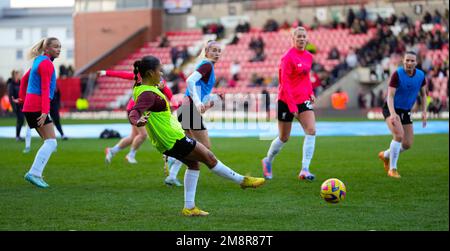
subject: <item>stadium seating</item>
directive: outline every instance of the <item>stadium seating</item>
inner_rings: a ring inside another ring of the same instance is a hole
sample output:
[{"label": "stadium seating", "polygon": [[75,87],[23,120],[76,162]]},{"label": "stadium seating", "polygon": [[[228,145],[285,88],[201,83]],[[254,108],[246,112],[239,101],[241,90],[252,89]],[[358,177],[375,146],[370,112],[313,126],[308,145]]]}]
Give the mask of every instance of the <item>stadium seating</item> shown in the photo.
[{"label": "stadium seating", "polygon": [[[230,71],[230,65],[235,60],[239,61],[241,66],[240,79],[237,86],[248,85],[251,74],[256,73],[262,77],[277,77],[279,60],[282,56],[291,46],[291,41],[289,31],[267,32],[262,32],[256,29],[252,29],[250,33],[243,34],[238,44],[226,46],[220,61],[217,63],[215,72],[218,78],[223,76],[226,80],[231,78]],[[321,29],[309,31],[310,42],[317,47],[317,52],[314,56],[315,62],[323,65],[326,71],[330,71],[341,61],[337,60],[328,60],[327,57],[329,52],[332,47],[336,46],[340,52],[341,55],[345,56],[351,47],[355,48],[359,48],[369,41],[374,34],[372,29],[366,34],[359,34],[355,35],[351,34],[349,29]],[[248,62],[253,55],[253,51],[248,48],[251,38],[259,36],[263,38],[265,45],[264,52],[266,55],[266,60],[262,62]]]},{"label": "stadium seating", "polygon": [[[134,68],[132,66],[135,60],[139,59],[146,55],[153,55],[159,58],[163,64],[171,64],[170,51],[171,47],[176,46],[180,48],[185,45],[190,46],[202,39],[202,34],[200,30],[192,30],[194,31],[171,32],[167,32],[166,35],[170,43],[170,47],[162,48],[158,47],[159,43],[158,41],[154,42],[150,42],[111,68],[110,70],[123,71],[127,71],[131,72]],[[132,86],[132,81],[109,77],[102,77],[97,79],[97,86],[92,95],[88,99],[90,105],[90,109],[98,110],[101,109],[111,109],[118,108],[116,102],[121,96],[126,95],[130,90]]]},{"label": "stadium seating", "polygon": [[[247,87],[253,73],[257,73],[259,77],[270,78],[277,77],[279,59],[291,47],[291,39],[288,31],[268,32],[262,32],[259,28],[254,28],[248,33],[242,34],[238,44],[225,46],[222,57],[215,67],[216,78],[224,77],[227,81],[231,78],[230,73],[230,65],[234,60],[238,60],[241,64],[240,79],[237,83],[237,88],[219,88],[215,91],[229,93],[260,93],[263,88],[251,88]],[[335,45],[344,57],[352,46],[354,48],[359,48],[365,44],[374,35],[372,30],[366,34],[351,35],[349,29],[335,29],[333,30],[321,28],[317,30],[309,31],[310,42],[314,44],[317,48],[317,52],[314,56],[315,62],[323,65],[325,70],[329,71],[341,61],[337,60],[327,60],[329,50]],[[160,58],[163,64],[171,64],[170,52],[171,46],[191,46],[202,40],[202,34],[200,30],[192,31],[175,31],[167,32],[166,35],[170,43],[170,47],[162,48],[158,47],[159,42],[150,42],[111,68],[112,70],[127,71],[133,71],[132,65],[134,61],[145,55],[150,54]],[[93,94],[89,99],[91,109],[103,109],[118,108],[115,101],[128,92],[131,87],[130,81],[107,77],[98,78],[98,84]],[[253,55],[253,51],[248,48],[251,38],[259,36],[263,38],[265,45],[264,52],[267,58],[262,62],[248,62]],[[268,92],[276,92],[276,88],[269,88]],[[184,89],[185,83],[181,83],[180,90]]]}]

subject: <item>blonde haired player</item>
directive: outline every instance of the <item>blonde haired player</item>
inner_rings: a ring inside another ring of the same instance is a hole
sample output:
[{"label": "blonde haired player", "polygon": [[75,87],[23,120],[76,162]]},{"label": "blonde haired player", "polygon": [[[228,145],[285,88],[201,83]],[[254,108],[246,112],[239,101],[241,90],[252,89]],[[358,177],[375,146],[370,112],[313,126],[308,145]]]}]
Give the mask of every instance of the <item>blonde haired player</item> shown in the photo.
[{"label": "blonde haired player", "polygon": [[48,188],[49,186],[43,179],[42,174],[47,163],[50,157],[57,147],[57,143],[54,128],[54,124],[48,115],[50,111],[50,103],[54,96],[56,88],[56,75],[53,63],[53,60],[59,56],[61,51],[61,44],[59,40],[54,37],[42,39],[32,47],[27,58],[34,60],[32,66],[23,77],[21,81],[19,95],[19,100],[24,103],[22,110],[30,128],[35,128],[44,142],[38,151],[30,170],[26,173],[24,178],[32,184],[41,188]]},{"label": "blonde haired player", "polygon": [[315,177],[309,170],[310,163],[312,159],[315,147],[316,130],[315,125],[315,115],[312,106],[315,100],[310,79],[310,72],[313,60],[312,54],[305,49],[308,41],[308,37],[306,29],[302,27],[298,27],[292,31],[292,40],[293,46],[282,56],[279,68],[279,80],[280,78],[278,97],[278,120],[279,136],[272,141],[266,157],[262,159],[263,173],[266,179],[272,179],[272,163],[275,157],[280,151],[289,138],[291,132],[292,122],[295,117],[298,120],[305,133],[303,145],[302,167],[298,177],[299,179],[312,181]]},{"label": "blonde haired player", "polygon": [[[214,65],[220,58],[222,51],[221,44],[215,41],[209,40],[204,48],[202,59],[200,63],[197,65],[196,69],[187,79],[188,86],[186,91],[185,98],[178,110],[178,119],[185,131],[186,135],[197,140],[203,144],[206,148],[210,149],[211,145],[210,140],[208,135],[208,131],[203,122],[202,114],[208,109],[212,107],[215,101],[218,101],[221,97],[216,94],[211,94],[215,83]],[[169,174],[165,180],[165,183],[169,185],[181,186],[181,182],[178,182],[177,175],[182,165],[182,162],[172,157],[168,157],[167,162]]]}]

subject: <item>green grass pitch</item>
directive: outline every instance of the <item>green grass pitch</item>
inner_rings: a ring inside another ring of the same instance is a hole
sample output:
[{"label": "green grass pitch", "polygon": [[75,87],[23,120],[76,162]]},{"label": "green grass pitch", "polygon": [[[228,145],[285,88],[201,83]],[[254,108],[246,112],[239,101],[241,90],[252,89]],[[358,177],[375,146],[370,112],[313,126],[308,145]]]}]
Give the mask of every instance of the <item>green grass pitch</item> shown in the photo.
[{"label": "green grass pitch", "polygon": [[[23,176],[30,166],[41,143],[41,139],[33,138],[32,152],[22,155],[23,142],[17,142],[13,139],[0,139],[0,230],[160,230],[164,231],[187,230],[338,230],[449,230],[449,195],[448,134],[434,135],[417,135],[412,149],[401,154],[399,162],[400,181],[387,177],[377,155],[379,151],[388,147],[391,136],[357,137],[318,137],[311,169],[317,180],[311,183],[296,180],[300,167],[302,137],[292,137],[274,161],[273,172],[274,178],[261,188],[242,190],[239,186],[212,173],[202,165],[196,198],[197,205],[211,214],[206,218],[189,218],[181,216],[184,195],[183,188],[169,187],[163,184],[163,162],[160,154],[147,141],[137,153],[138,165],[127,164],[124,157],[128,150],[120,152],[109,166],[104,163],[104,147],[114,145],[117,140],[73,139],[58,142],[58,150],[52,156],[44,172],[45,179],[52,187],[47,190],[38,189],[25,181]],[[262,175],[260,161],[267,151],[271,141],[262,141],[256,138],[246,138],[230,139],[212,138],[213,151],[220,160],[241,174]],[[323,181],[332,177],[340,178],[347,186],[347,198],[341,203],[335,205],[326,203],[319,196],[320,186]],[[178,177],[183,180],[184,172],[183,168]]]}]

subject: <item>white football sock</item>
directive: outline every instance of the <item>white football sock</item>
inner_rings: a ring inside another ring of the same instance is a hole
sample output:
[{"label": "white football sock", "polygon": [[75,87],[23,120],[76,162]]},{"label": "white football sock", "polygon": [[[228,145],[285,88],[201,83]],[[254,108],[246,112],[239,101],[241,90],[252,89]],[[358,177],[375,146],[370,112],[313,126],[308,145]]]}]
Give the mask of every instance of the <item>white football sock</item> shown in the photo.
[{"label": "white football sock", "polygon": [[274,157],[280,152],[282,148],[285,143],[278,138],[280,137],[276,137],[272,142],[267,154],[267,157],[269,162],[273,162]]},{"label": "white football sock", "polygon": [[240,184],[243,182],[244,178],[245,177],[237,173],[225,165],[220,161],[218,159],[216,166],[215,166],[211,169],[210,170],[220,176],[228,179],[238,184]]},{"label": "white football sock", "polygon": [[57,144],[57,143],[56,139],[46,139],[48,140],[44,140],[44,144],[41,146],[36,155],[33,163],[29,171],[29,173],[35,176],[42,177],[42,174],[45,167],[52,153],[56,150]]},{"label": "white football sock", "polygon": [[[390,149],[388,149],[384,151],[384,157],[385,159],[389,159],[390,157]],[[406,150],[402,147],[404,146],[401,146],[400,150],[400,154],[401,153]]]},{"label": "white football sock", "polygon": [[303,145],[302,165],[302,170],[309,171],[309,166],[311,161],[313,157],[315,146],[315,135],[305,135]]},{"label": "white football sock", "polygon": [[177,159],[173,158],[174,157],[169,157],[168,162],[168,163],[172,163],[169,166],[169,177],[173,179],[176,179],[177,176],[179,171],[183,164],[182,162]]},{"label": "white football sock", "polygon": [[115,147],[110,148],[110,151],[113,155],[120,151],[121,149],[118,144],[114,146]]},{"label": "white football sock", "polygon": [[136,150],[132,148],[130,148],[130,150],[128,154],[127,155],[132,158],[135,158],[136,152]]},{"label": "white football sock", "polygon": [[200,171],[198,170],[187,169],[185,173],[184,180],[184,189],[185,203],[184,207],[190,209],[195,207],[195,201],[196,189],[199,177]]},{"label": "white football sock", "polygon": [[397,169],[397,162],[399,157],[401,145],[401,142],[398,142],[394,140],[392,140],[390,146],[390,169]]},{"label": "white football sock", "polygon": [[31,144],[31,129],[27,124],[26,126],[26,131],[25,144],[25,148],[29,149]]}]

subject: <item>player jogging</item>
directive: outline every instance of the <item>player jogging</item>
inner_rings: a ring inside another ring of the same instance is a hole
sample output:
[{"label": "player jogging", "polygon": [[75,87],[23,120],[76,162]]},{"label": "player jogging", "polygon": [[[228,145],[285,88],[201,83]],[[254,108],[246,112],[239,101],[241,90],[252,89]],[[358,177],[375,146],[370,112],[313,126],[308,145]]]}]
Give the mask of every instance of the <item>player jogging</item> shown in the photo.
[{"label": "player jogging", "polygon": [[427,116],[427,105],[426,81],[425,74],[421,69],[416,69],[417,61],[417,56],[415,52],[409,51],[405,53],[403,60],[403,66],[398,68],[392,75],[388,87],[387,101],[383,107],[383,115],[387,125],[393,136],[390,146],[387,150],[381,151],[378,155],[383,162],[385,170],[390,177],[397,178],[401,177],[397,169],[397,163],[401,152],[409,149],[412,145],[414,136],[411,115],[411,109],[415,102],[420,91],[422,100],[422,126],[426,128]]}]

